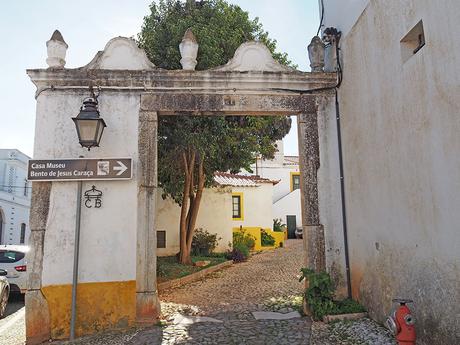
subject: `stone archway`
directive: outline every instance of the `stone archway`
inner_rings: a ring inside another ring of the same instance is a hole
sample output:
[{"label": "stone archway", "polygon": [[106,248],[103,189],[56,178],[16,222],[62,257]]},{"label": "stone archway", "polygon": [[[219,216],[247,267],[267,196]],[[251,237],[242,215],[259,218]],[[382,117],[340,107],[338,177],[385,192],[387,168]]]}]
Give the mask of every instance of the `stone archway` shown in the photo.
[{"label": "stone archway", "polygon": [[[157,187],[157,135],[158,115],[182,116],[189,115],[297,115],[298,121],[301,185],[302,222],[306,252],[305,265],[319,270],[325,268],[325,244],[323,228],[320,219],[320,190],[318,186],[318,170],[320,166],[320,118],[334,97],[329,89],[335,85],[335,74],[299,72],[280,65],[272,58],[267,48],[260,43],[250,42],[243,44],[225,66],[205,71],[181,70],[173,71],[157,69],[131,39],[119,37],[111,40],[103,50],[86,66],[76,69],[65,69],[58,65],[47,69],[29,70],[28,74],[37,87],[37,123],[34,159],[78,157],[82,150],[71,139],[75,134],[70,117],[74,116],[90,85],[101,88],[100,110],[108,125],[100,148],[87,153],[87,157],[133,156],[135,174],[132,181],[116,184],[108,182],[100,183],[110,206],[92,213],[84,213],[83,245],[80,287],[87,295],[79,301],[80,308],[86,312],[80,315],[78,335],[94,332],[94,323],[101,329],[129,326],[134,323],[153,324],[159,312],[158,298],[156,288],[156,254],[155,207]],[[67,209],[57,205],[73,200],[75,186],[71,183],[34,182],[30,223],[31,233],[30,240],[32,249],[29,256],[30,278],[26,301],[27,342],[34,343],[51,338],[67,337],[67,301],[70,262],[66,252],[72,249],[73,222],[76,217],[70,204]],[[111,301],[94,298],[93,291],[105,296],[112,296],[116,288],[123,291],[117,302],[127,305],[121,310]],[[130,265],[124,270],[113,270],[113,266],[120,265],[114,253],[121,250],[129,254]],[[96,250],[102,251],[100,269],[96,270],[84,257],[93,255]],[[104,243],[110,240],[111,248],[95,247],[94,243]],[[121,198],[129,200],[127,217]],[[64,272],[59,277],[53,273],[60,270]],[[315,92],[300,92],[314,89],[322,90]]]}]

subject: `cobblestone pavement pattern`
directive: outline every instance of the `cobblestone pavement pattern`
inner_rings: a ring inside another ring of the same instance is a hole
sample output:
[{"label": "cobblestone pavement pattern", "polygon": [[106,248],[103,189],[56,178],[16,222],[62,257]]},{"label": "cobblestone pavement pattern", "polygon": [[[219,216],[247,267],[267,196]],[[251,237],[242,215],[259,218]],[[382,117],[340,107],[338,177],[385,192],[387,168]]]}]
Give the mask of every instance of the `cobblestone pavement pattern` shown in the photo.
[{"label": "cobblestone pavement pattern", "polygon": [[343,321],[329,324],[325,324],[321,322],[313,322],[312,329],[312,335],[310,341],[310,345],[396,345],[396,342],[388,330],[367,318],[354,321]]},{"label": "cobblestone pavement pattern", "polygon": [[[81,338],[73,342],[53,342],[53,344],[92,345],[157,345],[188,344],[205,345],[209,344],[236,345],[272,345],[296,344],[309,345],[351,345],[360,344],[391,345],[395,344],[385,330],[369,319],[365,319],[353,322],[341,322],[329,325],[317,322],[312,323],[308,317],[296,318],[288,320],[255,320],[252,311],[274,311],[285,313],[300,309],[303,286],[297,279],[303,259],[302,240],[288,240],[285,247],[255,255],[247,262],[235,265],[211,275],[200,281],[160,293],[163,320],[159,326],[142,329],[132,329],[121,332],[112,332]],[[178,314],[186,316],[204,316],[216,319],[223,322],[203,322],[191,324],[178,324],[173,321]],[[24,344],[22,341],[7,344]]]},{"label": "cobblestone pavement pattern", "polygon": [[[162,326],[119,333],[113,333],[81,339],[73,344],[97,345],[108,344],[114,345],[123,344],[141,345],[154,344],[198,344],[202,345],[211,344],[246,344],[251,345],[264,344],[309,344],[311,321],[306,317],[287,320],[255,320],[251,312],[276,310],[284,313],[293,311],[288,302],[284,304],[280,301],[293,300],[285,297],[301,295],[303,284],[298,282],[297,276],[302,266],[303,252],[301,240],[289,240],[285,247],[255,255],[247,262],[238,264],[213,274],[202,280],[182,287],[162,292],[160,296],[162,303]],[[193,316],[207,316],[223,321],[222,323],[206,322],[185,325],[173,323],[174,316],[178,314]]]}]

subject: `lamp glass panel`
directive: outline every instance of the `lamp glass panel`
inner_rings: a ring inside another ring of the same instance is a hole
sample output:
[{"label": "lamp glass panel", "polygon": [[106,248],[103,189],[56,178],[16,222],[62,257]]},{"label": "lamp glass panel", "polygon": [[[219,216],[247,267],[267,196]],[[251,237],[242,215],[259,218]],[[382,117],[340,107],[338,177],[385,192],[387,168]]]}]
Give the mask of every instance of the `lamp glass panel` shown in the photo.
[{"label": "lamp glass panel", "polygon": [[96,135],[97,125],[98,121],[90,120],[78,120],[78,124],[80,140],[82,142],[94,141],[96,137]]},{"label": "lamp glass panel", "polygon": [[101,139],[104,128],[105,127],[102,120],[99,120],[98,123],[96,136],[97,144],[99,144]]}]

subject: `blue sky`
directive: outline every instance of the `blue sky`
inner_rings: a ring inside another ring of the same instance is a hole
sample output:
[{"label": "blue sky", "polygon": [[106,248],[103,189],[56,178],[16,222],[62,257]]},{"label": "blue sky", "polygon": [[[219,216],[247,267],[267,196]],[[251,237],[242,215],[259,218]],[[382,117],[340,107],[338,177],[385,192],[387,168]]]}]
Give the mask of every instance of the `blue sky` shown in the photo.
[{"label": "blue sky", "polygon": [[[66,59],[66,67],[74,68],[87,64],[98,51],[103,49],[108,40],[116,36],[135,36],[140,30],[143,18],[148,13],[151,0],[81,0],[77,1],[49,0],[31,1],[23,0],[3,1],[0,16],[0,30],[3,47],[0,54],[0,72],[2,77],[0,83],[0,148],[17,148],[32,157],[35,120],[35,101],[34,97],[35,87],[24,72],[29,68],[46,68],[46,43],[55,29],[59,29],[69,46]],[[318,22],[318,0],[235,0],[227,2],[236,4],[249,13],[251,18],[258,17],[266,30],[278,43],[278,50],[287,52],[292,61],[298,65],[300,70],[309,71],[306,48],[310,40],[316,33]],[[285,154],[297,154],[296,127],[285,139]]]}]

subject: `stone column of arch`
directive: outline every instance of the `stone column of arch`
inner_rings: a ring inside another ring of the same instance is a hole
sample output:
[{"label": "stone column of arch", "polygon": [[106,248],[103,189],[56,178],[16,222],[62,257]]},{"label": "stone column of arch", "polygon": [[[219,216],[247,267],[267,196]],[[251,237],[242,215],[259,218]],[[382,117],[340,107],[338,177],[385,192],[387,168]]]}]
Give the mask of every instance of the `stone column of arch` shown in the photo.
[{"label": "stone column of arch", "polygon": [[325,254],[325,244],[324,231],[323,227],[320,223],[318,189],[318,170],[320,166],[318,129],[318,110],[314,112],[308,113],[302,113],[297,116],[298,126],[299,161],[301,177],[300,183],[301,195],[302,228],[303,234],[304,247],[306,251],[305,260],[305,266],[316,271],[322,271],[326,269]]},{"label": "stone column of arch", "polygon": [[30,233],[29,242],[30,250],[27,254],[28,275],[27,290],[25,297],[25,310],[26,336],[28,344],[38,344],[50,339],[50,316],[47,302],[41,290],[42,286],[43,256],[45,241],[45,235],[49,212],[50,198],[52,182],[33,182],[32,187],[31,206],[29,219]]},{"label": "stone column of arch", "polygon": [[155,222],[157,187],[157,135],[158,117],[156,112],[152,111],[140,111],[139,118],[139,133],[138,142],[139,162],[137,171],[138,175],[138,204],[139,208],[137,218],[137,242],[136,265],[136,323],[144,325],[153,325],[156,321],[160,313],[160,306],[157,292],[156,275],[156,235]]}]

